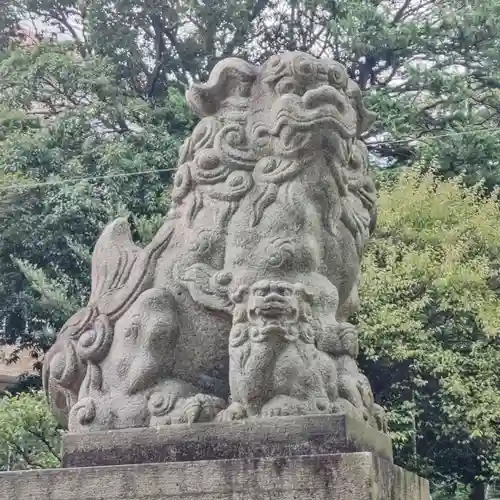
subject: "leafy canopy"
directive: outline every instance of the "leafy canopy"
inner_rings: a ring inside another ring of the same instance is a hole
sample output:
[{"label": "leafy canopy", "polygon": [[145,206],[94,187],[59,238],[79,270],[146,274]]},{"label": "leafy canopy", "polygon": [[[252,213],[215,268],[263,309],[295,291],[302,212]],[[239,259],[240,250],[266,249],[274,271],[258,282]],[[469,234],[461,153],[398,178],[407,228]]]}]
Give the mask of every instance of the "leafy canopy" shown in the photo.
[{"label": "leafy canopy", "polygon": [[170,181],[181,139],[191,130],[194,123],[181,95],[193,79],[205,79],[217,60],[233,55],[258,62],[281,50],[301,50],[341,60],[364,91],[370,106],[380,114],[378,125],[366,139],[373,154],[392,165],[400,165],[419,156],[436,157],[440,174],[452,176],[462,172],[469,183],[484,177],[489,188],[498,181],[498,96],[500,4],[495,0],[478,2],[443,0],[439,2],[416,0],[314,0],[286,2],[274,0],[257,0],[153,2],[97,0],[84,1],[20,0],[0,4],[0,177],[15,175],[26,184],[72,180],[62,185],[43,185],[36,189],[3,188],[0,221],[3,230],[0,245],[0,324],[4,325],[3,340],[45,350],[52,340],[45,334],[58,329],[70,311],[86,300],[89,288],[89,254],[103,226],[118,214],[133,213],[150,234],[166,210],[164,191]]},{"label": "leafy canopy", "polygon": [[40,392],[27,392],[14,396],[7,394],[0,397],[0,471],[40,468],[53,468],[60,466],[60,432],[54,419],[48,410],[48,406],[44,394]]},{"label": "leafy canopy", "polygon": [[465,187],[460,179],[441,181],[432,173],[424,173],[417,167],[402,174],[393,184],[383,186],[379,194],[380,218],[377,232],[364,258],[360,320],[366,369],[374,385],[374,391],[390,411],[394,439],[400,462],[439,482],[471,484],[500,476],[500,370],[500,303],[499,284],[500,228],[496,222],[500,216],[500,207],[496,194],[484,198],[481,187]]},{"label": "leafy canopy", "polygon": [[[398,167],[419,158],[443,178],[461,175],[468,186],[482,178],[490,191],[499,179],[498,90],[500,86],[500,2],[496,0],[291,0],[227,0],[155,2],[96,0],[18,0],[0,3],[0,228],[0,340],[38,351],[49,348],[55,331],[89,295],[89,254],[103,226],[119,214],[132,213],[137,240],[149,240],[166,211],[165,194],[176,162],[178,146],[194,124],[181,95],[192,79],[203,79],[222,57],[239,56],[258,62],[281,50],[301,50],[341,60],[362,89],[371,108],[379,113],[379,123],[365,139],[379,164]],[[497,260],[496,205],[455,182],[441,183],[430,174],[417,178],[405,176],[382,190],[380,230],[367,255],[360,318],[364,331],[366,365],[377,391],[391,412],[399,460],[442,483],[472,482],[498,474],[497,398],[498,368]],[[35,31],[21,42],[19,22],[26,21]]]}]

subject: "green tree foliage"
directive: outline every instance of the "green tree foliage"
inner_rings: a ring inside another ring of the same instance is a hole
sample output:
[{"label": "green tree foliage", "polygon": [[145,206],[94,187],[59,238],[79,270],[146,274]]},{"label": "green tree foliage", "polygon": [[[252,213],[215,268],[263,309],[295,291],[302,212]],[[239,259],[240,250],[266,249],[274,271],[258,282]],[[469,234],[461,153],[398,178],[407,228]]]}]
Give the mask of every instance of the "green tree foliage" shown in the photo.
[{"label": "green tree foliage", "polygon": [[[500,144],[497,130],[500,76],[498,41],[500,6],[497,0],[480,1],[458,0],[310,0],[304,1],[246,0],[157,3],[150,7],[139,7],[135,0],[119,3],[108,0],[96,0],[89,4],[83,14],[90,37],[100,50],[151,90],[165,87],[172,79],[187,85],[191,79],[206,78],[209,71],[220,58],[236,55],[258,62],[281,50],[304,50],[319,56],[333,57],[343,62],[364,91],[372,107],[381,115],[379,124],[368,137],[371,151],[397,166],[422,154],[439,156],[440,171],[448,175],[464,174],[472,184],[484,176],[489,186],[499,181],[499,166],[495,159]],[[109,27],[119,34],[110,43]]]},{"label": "green tree foliage", "polygon": [[[192,79],[205,79],[215,63],[223,57],[239,56],[258,62],[281,50],[303,50],[341,60],[360,85],[381,121],[367,139],[373,153],[398,165],[418,155],[439,155],[439,170],[449,175],[464,172],[470,181],[484,176],[489,186],[497,180],[496,151],[499,147],[496,120],[498,53],[495,34],[500,24],[500,7],[495,0],[485,2],[402,0],[337,0],[278,1],[258,0],[152,2],[97,0],[17,0],[0,4],[0,155],[0,175],[15,173],[31,184],[82,178],[86,181],[41,186],[35,189],[2,191],[1,196],[17,200],[0,213],[2,236],[0,247],[0,311],[5,340],[45,348],[51,340],[41,333],[33,343],[33,332],[56,330],[72,308],[85,301],[89,289],[88,256],[102,225],[119,213],[131,212],[142,220],[165,213],[163,193],[174,165],[180,140],[194,124],[182,99],[182,92]],[[23,22],[32,22],[34,45],[12,36]],[[140,171],[165,170],[156,174],[129,175]]]},{"label": "green tree foliage", "polygon": [[14,396],[7,393],[0,397],[0,471],[58,467],[60,463],[60,434],[55,421],[50,413],[43,392],[28,392]]},{"label": "green tree foliage", "polygon": [[[171,177],[182,135],[179,131],[189,127],[191,119],[178,89],[172,87],[163,98],[161,106],[121,89],[123,79],[117,77],[113,63],[95,55],[84,59],[75,54],[75,42],[56,43],[43,41],[29,49],[15,45],[0,58],[0,223],[3,232],[0,241],[0,315],[2,319],[4,341],[33,349],[49,347],[51,335],[87,297],[89,286],[89,259],[92,247],[104,225],[119,214],[133,213],[139,229],[144,219],[158,223],[161,215],[165,213],[165,187]],[[127,111],[121,114],[120,105]]]},{"label": "green tree foliage", "polygon": [[379,227],[365,257],[362,290],[362,309],[359,317],[366,368],[376,393],[390,412],[392,432],[398,458],[403,465],[431,478],[438,484],[446,483],[452,488],[459,482],[474,486],[500,476],[500,335],[500,290],[499,286],[500,228],[496,222],[500,216],[500,206],[496,196],[484,197],[480,187],[465,187],[459,179],[440,181],[431,173],[423,174],[416,168],[401,176],[394,184],[381,188]]},{"label": "green tree foliage", "polygon": [[432,493],[432,500],[469,500],[469,495],[466,487],[461,485],[456,487],[454,492],[450,492],[448,488],[442,487],[434,488],[434,491]]},{"label": "green tree foliage", "polygon": [[[36,352],[50,346],[53,333],[76,307],[86,301],[89,288],[89,259],[94,242],[105,224],[119,214],[132,213],[138,241],[149,239],[166,211],[165,196],[181,139],[191,130],[194,120],[187,110],[181,93],[193,79],[203,79],[222,57],[239,56],[258,62],[281,50],[301,50],[342,60],[380,118],[373,131],[365,137],[371,152],[392,167],[423,158],[425,165],[435,158],[435,172],[450,178],[460,173],[469,186],[482,178],[489,189],[499,181],[498,90],[500,86],[500,4],[498,0],[226,0],[159,2],[96,0],[12,0],[0,4],[0,342],[17,343]],[[413,180],[397,181],[393,198],[386,187],[381,198],[381,229],[366,259],[365,306],[361,318],[365,331],[367,366],[385,403],[390,407],[399,460],[442,483],[473,482],[496,473],[497,440],[492,423],[499,414],[494,388],[498,341],[494,339],[496,303],[495,232],[486,226],[497,220],[491,200],[483,207],[474,192],[466,191],[461,202],[451,195],[463,188],[424,177],[421,192]],[[32,23],[38,43],[27,47],[16,34],[21,20]],[[439,206],[427,192],[432,184],[452,213],[439,219]]]}]

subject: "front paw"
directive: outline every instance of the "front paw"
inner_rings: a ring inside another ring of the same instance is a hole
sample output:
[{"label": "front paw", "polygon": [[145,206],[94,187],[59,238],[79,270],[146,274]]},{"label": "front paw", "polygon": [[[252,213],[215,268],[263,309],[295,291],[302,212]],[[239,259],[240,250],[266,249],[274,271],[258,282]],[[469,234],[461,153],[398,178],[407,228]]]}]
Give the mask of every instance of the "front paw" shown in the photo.
[{"label": "front paw", "polygon": [[279,395],[267,402],[262,408],[260,416],[264,418],[283,416],[292,416],[303,415],[311,413],[308,402],[299,400],[289,396]]},{"label": "front paw", "polygon": [[220,412],[226,408],[226,402],[222,399],[217,397],[204,394],[197,394],[194,396],[186,399],[182,407],[179,419],[179,423],[186,423],[190,424],[200,422],[208,422],[213,421]]},{"label": "front paw", "polygon": [[227,422],[241,420],[245,419],[248,416],[246,408],[240,403],[232,402],[228,408],[219,412],[215,419],[216,422]]}]

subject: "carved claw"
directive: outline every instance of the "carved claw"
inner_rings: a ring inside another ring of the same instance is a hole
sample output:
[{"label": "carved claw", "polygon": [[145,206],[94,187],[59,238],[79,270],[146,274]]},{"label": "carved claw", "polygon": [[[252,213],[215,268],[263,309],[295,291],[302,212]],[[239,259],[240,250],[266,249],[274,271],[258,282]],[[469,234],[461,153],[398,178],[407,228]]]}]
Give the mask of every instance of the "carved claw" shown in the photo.
[{"label": "carved claw", "polygon": [[186,400],[182,409],[182,414],[180,418],[180,422],[190,424],[198,422],[208,422],[213,420],[220,412],[226,408],[226,404],[224,400],[217,397],[204,394],[198,394],[192,397],[191,397]]},{"label": "carved claw", "polygon": [[332,412],[335,414],[346,414],[358,420],[364,421],[369,425],[374,427],[381,432],[388,433],[388,426],[387,417],[385,411],[381,406],[374,404],[369,409],[365,407],[359,408],[355,406],[349,401],[340,397],[339,399],[334,402]]},{"label": "carved claw", "polygon": [[246,419],[248,415],[246,408],[242,404],[238,403],[231,403],[229,407],[222,411],[216,416],[215,421],[218,422],[226,422]]},{"label": "carved claw", "polygon": [[292,397],[282,395],[275,397],[264,405],[261,411],[261,416],[265,418],[271,417],[303,415],[310,413],[312,413],[309,406],[308,402],[302,401]]}]

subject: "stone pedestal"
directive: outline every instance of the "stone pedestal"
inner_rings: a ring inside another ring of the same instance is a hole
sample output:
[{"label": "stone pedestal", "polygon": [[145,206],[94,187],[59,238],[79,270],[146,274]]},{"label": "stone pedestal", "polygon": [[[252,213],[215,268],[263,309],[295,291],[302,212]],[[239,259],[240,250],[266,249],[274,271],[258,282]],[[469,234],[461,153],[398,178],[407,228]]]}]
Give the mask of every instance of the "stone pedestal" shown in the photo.
[{"label": "stone pedestal", "polygon": [[391,444],[389,438],[345,416],[310,416],[225,424],[200,424],[192,426],[175,426],[157,429],[133,429],[82,435],[66,435],[63,445],[63,468],[58,470],[0,473],[0,500],[147,500],[200,500],[429,500],[428,482],[392,464]]}]

